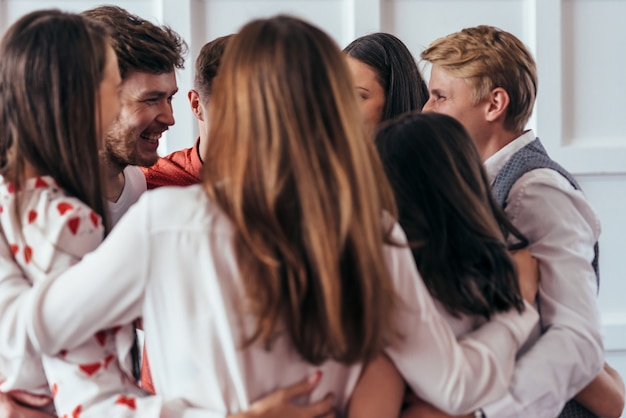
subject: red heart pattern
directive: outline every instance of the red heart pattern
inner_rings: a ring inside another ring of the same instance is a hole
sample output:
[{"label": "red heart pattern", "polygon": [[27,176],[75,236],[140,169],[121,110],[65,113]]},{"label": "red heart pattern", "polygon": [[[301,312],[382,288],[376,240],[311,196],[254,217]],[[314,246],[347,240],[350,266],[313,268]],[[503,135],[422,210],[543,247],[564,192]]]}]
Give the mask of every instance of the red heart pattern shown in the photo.
[{"label": "red heart pattern", "polygon": [[31,247],[27,245],[27,246],[24,247],[24,259],[27,264],[29,263],[32,257],[32,255],[33,251]]},{"label": "red heart pattern", "polygon": [[98,342],[100,346],[104,346],[106,342],[107,336],[107,332],[105,331],[98,331],[95,335],[95,337]]},{"label": "red heart pattern", "polygon": [[37,212],[34,210],[30,210],[28,214],[28,223],[31,224],[36,220],[37,216]]},{"label": "red heart pattern", "polygon": [[49,187],[49,184],[44,181],[41,177],[38,177],[36,180],[35,184],[35,188],[45,188]]},{"label": "red heart pattern", "polygon": [[63,215],[68,211],[74,208],[70,203],[66,202],[62,202],[57,205],[57,209],[60,215]]},{"label": "red heart pattern", "polygon": [[14,255],[18,255],[17,254],[19,250],[19,249],[18,245],[14,244],[11,244],[10,246],[11,250]]},{"label": "red heart pattern", "polygon": [[90,214],[90,218],[94,226],[95,227],[97,228],[99,224],[100,217],[94,212],[92,211]]},{"label": "red heart pattern", "polygon": [[77,232],[80,224],[80,218],[76,217],[74,217],[68,220],[68,227],[74,236]]},{"label": "red heart pattern", "polygon": [[83,406],[79,405],[72,411],[72,418],[79,418],[82,411],[82,407]]},{"label": "red heart pattern", "polygon": [[128,406],[130,409],[135,410],[136,408],[136,402],[135,398],[130,397],[126,397],[122,395],[120,395],[116,401],[115,403],[117,404],[124,405]]},{"label": "red heart pattern", "polygon": [[103,366],[99,363],[90,363],[92,364],[87,364],[79,365],[79,369],[91,377]]},{"label": "red heart pattern", "polygon": [[115,356],[111,354],[107,356],[104,361],[104,368],[108,368],[108,366],[110,363],[115,357]]}]

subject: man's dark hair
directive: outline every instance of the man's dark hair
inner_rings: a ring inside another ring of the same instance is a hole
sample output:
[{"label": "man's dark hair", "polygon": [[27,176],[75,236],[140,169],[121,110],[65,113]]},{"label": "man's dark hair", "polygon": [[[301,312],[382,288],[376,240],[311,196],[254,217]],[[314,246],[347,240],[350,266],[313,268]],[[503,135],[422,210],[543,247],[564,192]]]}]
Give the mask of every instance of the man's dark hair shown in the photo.
[{"label": "man's dark hair", "polygon": [[159,26],[136,15],[130,13],[124,9],[116,6],[102,6],[82,12],[83,15],[100,23],[107,27],[112,39],[112,46],[117,56],[121,77],[125,78],[129,72],[135,71],[156,74],[168,73],[175,69],[182,69],[184,65],[184,56],[187,51],[187,46],[183,39],[173,30],[167,26]]}]

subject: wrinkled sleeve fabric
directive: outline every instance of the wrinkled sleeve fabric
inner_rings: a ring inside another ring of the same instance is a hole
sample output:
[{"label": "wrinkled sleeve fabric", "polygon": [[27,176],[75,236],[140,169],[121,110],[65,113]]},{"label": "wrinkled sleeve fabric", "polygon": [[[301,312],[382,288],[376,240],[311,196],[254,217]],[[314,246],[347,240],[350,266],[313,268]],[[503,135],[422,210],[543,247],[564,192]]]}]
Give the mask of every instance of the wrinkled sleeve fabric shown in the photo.
[{"label": "wrinkled sleeve fabric", "polygon": [[515,183],[509,195],[506,211],[513,223],[529,240],[531,254],[538,259],[540,272],[539,302],[542,335],[518,360],[510,388],[510,392],[501,400],[485,407],[484,411],[487,417],[540,417],[553,418],[559,414],[565,403],[589,383],[599,372],[603,366],[604,351],[600,332],[601,328],[600,315],[596,299],[597,289],[596,276],[591,264],[594,257],[594,247],[600,232],[599,221],[581,191],[574,190],[567,180],[554,171],[546,169],[539,169],[525,174]]},{"label": "wrinkled sleeve fabric", "polygon": [[[130,323],[141,316],[144,291],[149,278],[148,269],[150,258],[150,235],[149,214],[150,198],[146,195],[131,209],[97,250],[85,256],[83,260],[55,279],[32,288],[24,305],[23,314],[30,339],[37,350],[53,356],[63,349],[70,349],[83,343],[99,330]],[[178,399],[164,401],[160,396],[149,396],[130,399],[122,395],[115,401],[134,405],[121,413],[120,417],[223,417],[220,413],[195,408]]]},{"label": "wrinkled sleeve fabric", "polygon": [[[405,246],[388,246],[386,250],[391,274],[396,284],[400,305],[396,322],[402,340],[388,349],[387,353],[417,396],[451,415],[461,415],[469,413],[488,403],[501,398],[506,392],[513,370],[516,352],[525,341],[538,319],[538,313],[528,305],[522,315],[515,311],[496,315],[493,319],[458,342],[444,318],[439,314],[433,301],[416,269],[410,250]],[[396,227],[393,238],[397,242],[406,242],[400,228]]]},{"label": "wrinkled sleeve fabric", "polygon": [[11,250],[3,234],[0,234],[0,382],[6,383],[7,387],[14,388],[22,387],[21,376],[28,376],[29,384],[33,382],[29,377],[40,376],[41,385],[37,390],[31,386],[31,390],[43,394],[48,394],[48,389],[39,353],[28,343],[28,337],[26,331],[26,324],[21,308],[26,302],[31,287],[18,265],[14,262]]}]

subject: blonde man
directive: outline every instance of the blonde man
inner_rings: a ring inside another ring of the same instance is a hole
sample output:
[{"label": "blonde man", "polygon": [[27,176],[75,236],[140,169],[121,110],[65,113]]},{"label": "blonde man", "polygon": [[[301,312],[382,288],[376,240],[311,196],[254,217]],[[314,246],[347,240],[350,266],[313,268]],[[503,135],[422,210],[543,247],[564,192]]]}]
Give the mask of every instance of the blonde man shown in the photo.
[{"label": "blonde man", "polygon": [[[541,280],[538,301],[542,320],[519,357],[508,396],[498,402],[484,407],[476,416],[499,417],[557,417],[567,401],[579,392],[602,370],[604,353],[600,331],[600,317],[596,299],[597,287],[597,242],[600,232],[600,222],[571,175],[548,157],[538,138],[525,127],[532,113],[538,86],[536,67],[533,57],[521,41],[511,34],[491,26],[476,26],[435,40],[420,56],[432,65],[429,86],[430,97],[423,110],[447,114],[456,118],[464,125],[475,143],[484,162],[495,193],[513,223],[530,241],[530,251],[539,261]],[[611,383],[620,377],[607,367],[598,379]],[[576,398],[599,415],[607,410],[595,410],[596,406],[587,392],[587,397]],[[614,396],[623,406],[623,385]]]}]

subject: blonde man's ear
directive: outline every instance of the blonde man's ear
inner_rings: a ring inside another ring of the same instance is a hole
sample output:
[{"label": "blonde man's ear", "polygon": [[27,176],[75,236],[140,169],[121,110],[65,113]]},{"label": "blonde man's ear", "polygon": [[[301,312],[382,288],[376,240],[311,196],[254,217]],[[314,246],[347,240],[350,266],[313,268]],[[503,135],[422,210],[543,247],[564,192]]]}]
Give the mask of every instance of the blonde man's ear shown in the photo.
[{"label": "blonde man's ear", "polygon": [[510,99],[509,95],[505,89],[500,87],[497,87],[492,90],[487,97],[488,105],[486,109],[486,120],[489,122],[493,122],[501,118],[505,119],[507,110],[510,103]]}]

